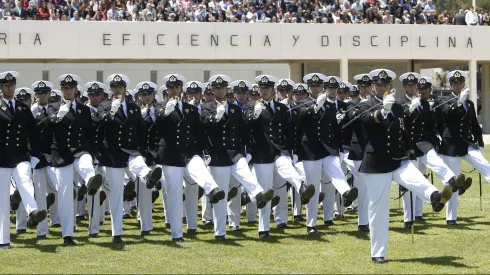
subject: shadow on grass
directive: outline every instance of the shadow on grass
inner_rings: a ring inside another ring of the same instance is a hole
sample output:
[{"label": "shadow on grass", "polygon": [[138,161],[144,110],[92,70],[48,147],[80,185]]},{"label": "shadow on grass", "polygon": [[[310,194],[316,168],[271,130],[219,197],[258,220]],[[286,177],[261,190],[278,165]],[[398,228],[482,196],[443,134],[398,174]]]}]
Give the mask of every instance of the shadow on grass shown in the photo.
[{"label": "shadow on grass", "polygon": [[467,264],[456,262],[464,259],[462,257],[448,256],[436,256],[434,257],[426,257],[416,258],[397,260],[391,260],[392,262],[409,263],[420,263],[424,264],[431,265],[450,266],[458,268],[476,268],[476,267],[465,265]]}]

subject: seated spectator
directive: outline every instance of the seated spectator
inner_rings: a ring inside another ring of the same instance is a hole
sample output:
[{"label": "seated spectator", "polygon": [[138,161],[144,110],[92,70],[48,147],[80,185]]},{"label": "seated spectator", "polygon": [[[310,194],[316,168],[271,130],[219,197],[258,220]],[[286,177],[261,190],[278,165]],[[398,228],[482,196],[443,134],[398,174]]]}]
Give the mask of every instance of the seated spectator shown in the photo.
[{"label": "seated spectator", "polygon": [[80,21],[79,13],[78,12],[74,12],[73,17],[69,20],[72,21]]}]

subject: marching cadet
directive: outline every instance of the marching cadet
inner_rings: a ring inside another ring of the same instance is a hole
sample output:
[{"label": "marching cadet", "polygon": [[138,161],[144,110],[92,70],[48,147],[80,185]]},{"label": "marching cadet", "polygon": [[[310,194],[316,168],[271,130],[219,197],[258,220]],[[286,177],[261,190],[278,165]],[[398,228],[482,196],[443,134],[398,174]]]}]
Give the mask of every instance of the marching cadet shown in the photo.
[{"label": "marching cadet", "polygon": [[[427,89],[428,78],[422,78],[419,74],[412,72],[408,72],[401,75],[399,79],[402,83],[406,94],[396,100],[396,102],[403,107],[405,112],[404,125],[408,135],[411,148],[413,148],[416,159],[412,160],[415,166],[423,174],[425,174],[426,166],[437,174],[443,184],[452,186],[456,189],[465,190],[469,188],[469,184],[465,184],[465,176],[461,173],[456,180],[454,173],[450,169],[438,155],[434,149],[439,144],[436,136],[435,125],[429,103],[426,99],[421,99],[418,94],[418,87]],[[423,200],[419,197],[413,195],[412,192],[406,192],[403,196],[404,218],[404,222],[405,228],[410,228],[413,223],[413,214],[416,220],[422,220],[423,206]]]},{"label": "marching cadet", "polygon": [[[2,218],[0,221],[0,249],[10,249],[10,228],[9,221],[10,204],[9,193],[11,178],[15,181],[24,206],[28,214],[27,227],[34,228],[46,218],[47,212],[43,209],[39,209],[34,196],[34,189],[31,177],[31,167],[35,167],[40,160],[40,154],[41,150],[39,142],[39,133],[33,116],[28,106],[14,98],[14,94],[18,75],[18,72],[12,71],[8,71],[0,74],[0,88],[2,91],[2,100],[0,100],[0,172],[1,199],[0,210]],[[30,144],[30,151],[28,147]]]},{"label": "marching cadet", "polygon": [[249,90],[248,98],[248,102],[255,102],[260,99],[259,86],[256,84],[252,84],[252,88],[253,89]]},{"label": "marching cadet", "polygon": [[[198,201],[202,195],[203,188],[199,186],[193,176],[186,171],[184,178],[184,214],[183,223],[187,223],[187,234],[196,234],[197,230]],[[197,108],[199,115],[202,113],[202,93],[206,87],[205,84],[197,81],[189,81],[184,85],[183,90],[186,101]],[[202,215],[204,224],[211,224],[213,219],[212,209],[207,196],[204,196],[202,202]],[[206,167],[209,163],[209,159],[208,156],[204,156]]]},{"label": "marching cadet", "polygon": [[[357,200],[358,210],[358,230],[361,232],[369,232],[369,226],[368,205],[369,201],[367,195],[367,184],[365,181],[363,173],[359,172],[359,168],[364,155],[364,148],[367,142],[363,126],[360,120],[355,120],[350,126],[352,134],[349,154],[347,159],[353,161],[354,167],[351,171],[354,177],[354,184],[358,189],[358,196]],[[352,121],[355,117],[358,106],[363,100],[367,100],[367,98],[371,93],[372,82],[368,74],[361,74],[354,76],[359,89],[359,93],[354,93],[347,105],[347,112],[346,110],[347,121]]]},{"label": "marching cadet", "polygon": [[[209,165],[211,174],[218,184],[218,187],[226,193],[232,176],[238,180],[255,200],[259,209],[263,209],[272,198],[275,192],[270,188],[264,190],[259,184],[254,176],[249,169],[246,158],[250,159],[252,155],[245,153],[245,145],[248,144],[248,134],[241,108],[237,105],[228,103],[226,99],[228,84],[233,84],[228,76],[224,75],[214,75],[209,80],[215,96],[215,101],[207,103],[203,106],[201,119],[206,131],[209,143],[209,147],[208,151],[211,158]],[[213,205],[215,236],[216,240],[225,240],[226,228],[226,216],[227,198],[225,195],[225,199]],[[242,81],[238,83],[238,87],[246,88],[246,83]]]},{"label": "marching cadet", "polygon": [[[461,159],[464,159],[483,175],[488,182],[490,182],[490,165],[482,154],[484,146],[482,134],[482,130],[477,120],[475,103],[468,99],[469,93],[469,89],[464,89],[467,76],[463,71],[456,70],[448,73],[447,78],[450,83],[452,91],[452,95],[439,97],[432,108],[437,112],[439,134],[442,139],[440,148],[438,152],[451,171],[456,175],[460,174]],[[463,189],[454,190],[453,196],[449,202],[446,212],[446,220],[448,225],[456,225],[457,216],[458,196],[465,192],[464,186]],[[465,186],[469,187],[471,178],[467,178]]]},{"label": "marching cadet", "polygon": [[385,69],[378,69],[370,72],[369,77],[374,82],[374,95],[372,99],[360,104],[356,114],[363,123],[367,139],[364,156],[359,171],[365,175],[365,183],[369,183],[368,193],[369,201],[369,222],[371,245],[371,258],[376,263],[386,263],[386,257],[388,237],[390,196],[391,182],[393,181],[405,187],[432,204],[434,211],[439,212],[444,208],[444,204],[450,199],[453,189],[449,186],[445,186],[442,192],[438,191],[410,161],[409,154],[412,158],[413,152],[406,143],[406,133],[403,123],[404,112],[403,107],[395,103],[394,92],[385,96],[382,95],[391,89],[391,84],[396,75],[393,71]]},{"label": "marching cadet", "polygon": [[[305,205],[315,193],[315,189],[313,185],[308,185],[308,187],[304,184],[305,178],[298,173],[293,166],[297,161],[298,157],[293,151],[293,139],[291,126],[289,122],[287,107],[283,104],[274,100],[274,87],[278,80],[274,77],[267,75],[260,75],[255,79],[259,86],[259,90],[261,97],[260,101],[250,102],[247,106],[246,113],[246,121],[249,126],[250,136],[250,146],[253,164],[258,182],[265,191],[273,187],[273,173],[275,169],[281,177],[291,183],[301,193],[302,201]],[[259,210],[259,239],[270,239],[269,233],[270,204]]]},{"label": "marching cadet", "polygon": [[49,119],[50,123],[48,127],[53,131],[53,141],[50,167],[48,170],[48,176],[58,189],[58,207],[61,219],[62,231],[62,235],[65,245],[76,245],[72,238],[75,224],[74,219],[73,185],[74,177],[74,170],[81,176],[85,183],[88,190],[88,195],[94,195],[102,184],[102,175],[96,174],[93,165],[93,159],[91,155],[95,155],[94,136],[94,131],[91,120],[91,114],[88,107],[76,102],[75,97],[77,86],[80,79],[77,75],[71,74],[64,74],[58,78],[63,94],[63,101],[49,105],[48,110]]},{"label": "marching cadet", "polygon": [[[16,228],[17,234],[27,233],[26,226],[27,228],[27,213],[21,201],[16,213]],[[31,89],[27,87],[23,87],[15,89],[14,96],[17,100],[25,104],[30,108],[32,99],[32,93],[33,93]],[[17,194],[11,194],[11,198],[17,196],[20,198],[18,191],[15,186],[11,183],[11,193],[14,192]],[[38,203],[38,207],[43,208],[41,209],[46,209],[46,206],[39,205],[39,203],[36,199],[36,203]],[[34,189],[34,194],[36,194],[36,189]],[[45,219],[43,222],[47,221]]]},{"label": "marching cadet", "polygon": [[162,167],[166,182],[166,188],[167,208],[166,212],[171,228],[171,234],[174,242],[183,242],[182,225],[183,202],[182,185],[186,170],[194,179],[198,179],[197,183],[204,189],[212,204],[217,203],[225,197],[225,192],[219,189],[216,183],[207,169],[201,155],[206,146],[203,128],[201,124],[199,114],[196,107],[181,100],[182,89],[185,79],[182,75],[175,74],[165,76],[164,80],[168,93],[169,99],[161,104],[164,107],[159,109],[156,116],[156,125],[159,136],[159,146],[157,154],[157,164]]},{"label": "marching cadet", "polygon": [[[128,77],[122,74],[114,74],[109,76],[106,80],[113,94],[112,102],[108,102],[99,110],[103,112],[100,118],[103,138],[103,143],[99,147],[101,157],[99,164],[102,173],[109,183],[110,188],[109,198],[112,226],[112,231],[113,243],[122,243],[122,227],[125,169],[127,166],[128,176],[134,174],[140,184],[136,189],[138,193],[142,193],[151,196],[151,192],[144,189],[152,189],[162,176],[162,172],[161,168],[152,169],[147,166],[144,159],[148,149],[147,142],[147,130],[144,125],[141,110],[135,103],[126,100],[127,88],[129,81]],[[148,235],[151,224],[151,218],[148,223],[147,218],[142,216],[141,235]],[[140,88],[148,91],[156,89],[156,85],[151,85],[146,82],[146,85],[142,84]],[[148,198],[143,207],[150,207],[141,211],[151,211],[151,202]],[[144,220],[145,226],[142,225]]]},{"label": "marching cadet", "polygon": [[205,82],[207,83],[204,83],[206,88],[205,89],[203,93],[203,99],[204,103],[212,102],[214,99],[214,94],[212,90],[211,84],[209,82]]},{"label": "marching cadet", "polygon": [[[98,149],[101,145],[103,141],[103,135],[101,127],[99,127],[101,122],[101,116],[102,112],[99,112],[104,96],[104,91],[107,90],[107,86],[100,82],[92,81],[85,84],[85,91],[84,93],[88,99],[87,105],[90,109],[92,126],[94,130],[95,140],[94,142],[96,147],[95,154],[93,157],[96,166],[101,158],[101,153]],[[105,200],[107,196],[106,192],[101,188],[93,195],[87,196],[89,217],[89,223],[88,234],[89,238],[95,238],[98,236],[100,224],[104,219],[105,209]],[[98,173],[100,173],[100,169],[98,166],[96,169]]]},{"label": "marching cadet", "polygon": [[[52,134],[48,127],[49,121],[49,117],[47,112],[49,95],[53,87],[52,82],[41,80],[33,83],[31,87],[37,98],[37,102],[31,108],[32,113],[36,121],[37,128],[41,136],[39,136],[41,149],[40,161],[34,168],[33,181],[37,205],[43,209],[50,209],[50,216],[55,216],[55,211],[57,214],[57,204],[55,204],[57,195],[56,188],[54,187],[50,187],[47,177],[47,172],[46,170],[49,165],[51,156]],[[37,239],[45,239],[48,232],[48,223],[47,219],[39,223],[37,230]],[[43,199],[45,195],[47,199]],[[52,209],[49,208],[53,205]]]},{"label": "marching cadet", "polygon": [[[344,118],[345,114],[338,114],[338,110],[346,110],[346,104],[337,100],[337,90],[341,82],[340,78],[333,76],[326,77],[322,74],[316,73],[312,73],[303,77],[303,81],[307,83],[309,88],[310,93],[314,98],[317,94],[316,104],[312,104],[310,100],[306,101],[304,105],[298,110],[303,130],[303,136],[299,152],[301,157],[308,183],[313,184],[318,188],[322,174],[322,172],[326,174],[341,196],[345,207],[350,206],[357,197],[358,192],[357,188],[350,188],[346,181],[344,173],[342,172],[340,159],[341,141],[341,122]],[[319,198],[316,194],[307,206],[307,233],[310,235],[318,234],[316,227],[316,223],[318,212],[318,202]],[[330,211],[333,211],[333,196],[335,191],[329,184],[324,192],[326,200],[324,207],[330,202]],[[326,88],[326,93],[322,93],[324,85]]]}]

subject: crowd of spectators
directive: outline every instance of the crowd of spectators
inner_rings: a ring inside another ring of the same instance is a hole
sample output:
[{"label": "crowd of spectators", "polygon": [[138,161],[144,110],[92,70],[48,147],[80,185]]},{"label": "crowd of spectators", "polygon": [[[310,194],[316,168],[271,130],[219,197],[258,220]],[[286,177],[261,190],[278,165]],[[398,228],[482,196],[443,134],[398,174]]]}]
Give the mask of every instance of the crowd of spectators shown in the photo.
[{"label": "crowd of spectators", "polygon": [[467,10],[451,11],[437,11],[436,5],[430,0],[255,0],[132,0],[125,2],[121,0],[110,1],[104,0],[3,0],[0,4],[0,20],[39,20],[62,21],[145,21],[168,22],[224,22],[247,23],[323,23],[346,24],[420,24],[459,25],[490,25],[490,18],[488,12],[481,9],[476,10],[470,6]]}]

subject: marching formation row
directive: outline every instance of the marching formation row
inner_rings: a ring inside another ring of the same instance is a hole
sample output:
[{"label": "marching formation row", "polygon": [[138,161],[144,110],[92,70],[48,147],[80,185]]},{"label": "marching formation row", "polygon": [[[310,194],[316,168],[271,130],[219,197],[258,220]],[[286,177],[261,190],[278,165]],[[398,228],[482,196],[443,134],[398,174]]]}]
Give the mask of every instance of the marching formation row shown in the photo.
[{"label": "marching formation row", "polygon": [[[356,86],[337,77],[313,72],[303,77],[304,84],[267,75],[257,76],[256,85],[244,80],[232,81],[227,75],[215,75],[206,83],[188,81],[180,74],[166,75],[162,88],[148,81],[137,84],[135,90],[129,90],[130,79],[121,73],[109,76],[106,83],[91,81],[80,87],[80,78],[72,73],[58,77],[62,91],[54,90],[51,82],[42,80],[34,82],[31,88],[16,88],[17,71],[0,73],[2,96],[0,103],[0,179],[2,188],[0,248],[10,249],[9,212],[16,209],[18,233],[37,226],[37,237],[44,240],[48,232],[47,209],[53,226],[61,226],[65,245],[76,245],[73,236],[76,212],[84,213],[87,201],[89,216],[89,236],[96,238],[106,210],[110,211],[113,242],[121,243],[123,217],[128,215],[132,202],[136,203],[142,236],[148,235],[152,229],[152,205],[162,192],[166,223],[170,227],[173,241],[183,242],[182,218],[186,217],[188,234],[195,234],[197,229],[198,201],[202,196],[202,217],[204,222],[214,224],[215,239],[225,241],[227,218],[230,230],[239,230],[241,207],[247,206],[249,221],[255,221],[257,210],[259,239],[269,239],[271,208],[278,228],[288,227],[288,189],[291,189],[295,220],[301,220],[301,207],[306,205],[306,234],[317,235],[318,203],[324,206],[324,223],[331,226],[335,209],[342,215],[343,207],[357,206],[359,231],[371,233],[371,258],[377,263],[386,263],[389,218],[390,186],[395,181],[404,191],[403,198],[405,227],[410,228],[415,220],[423,220],[423,201],[428,202],[437,213],[447,204],[446,217],[448,225],[456,224],[458,199],[471,185],[472,180],[459,172],[461,157],[473,165],[486,179],[490,181],[490,164],[482,157],[483,146],[482,131],[478,123],[473,102],[468,99],[469,90],[465,88],[466,73],[454,70],[447,75],[454,93],[446,97],[431,99],[432,80],[411,71],[400,76],[405,92],[396,99],[392,83],[396,78],[395,73],[386,68],[355,76]],[[423,176],[427,167],[437,174],[444,186],[440,191]]]}]

